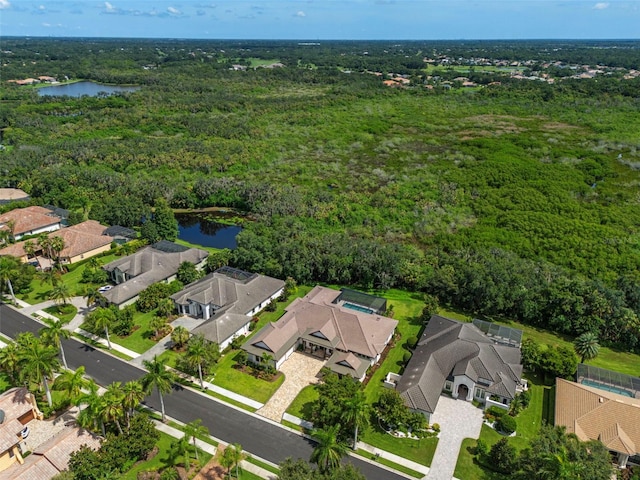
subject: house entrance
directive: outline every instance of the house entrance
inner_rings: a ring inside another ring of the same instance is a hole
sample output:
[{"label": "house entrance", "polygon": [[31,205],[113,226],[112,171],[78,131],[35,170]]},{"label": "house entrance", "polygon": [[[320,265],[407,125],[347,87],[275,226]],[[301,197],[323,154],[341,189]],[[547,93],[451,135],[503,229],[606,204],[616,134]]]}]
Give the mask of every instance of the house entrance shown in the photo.
[{"label": "house entrance", "polygon": [[467,386],[463,384],[460,384],[458,388],[458,398],[466,401],[468,397],[469,390]]}]

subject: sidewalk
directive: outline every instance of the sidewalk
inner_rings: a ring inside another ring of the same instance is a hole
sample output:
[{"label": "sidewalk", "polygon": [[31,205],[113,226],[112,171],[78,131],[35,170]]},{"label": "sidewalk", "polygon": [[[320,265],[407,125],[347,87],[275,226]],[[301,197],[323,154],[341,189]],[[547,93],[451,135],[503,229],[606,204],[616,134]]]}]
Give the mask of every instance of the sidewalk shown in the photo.
[{"label": "sidewalk", "polygon": [[430,468],[399,456],[358,441],[357,445],[357,449],[360,449],[390,461],[426,475],[430,472]]},{"label": "sidewalk", "polygon": [[[264,479],[275,479],[276,477],[273,473],[245,460],[240,463],[240,468]],[[175,438],[180,438],[185,435],[182,431],[154,419],[155,427],[160,431]],[[196,440],[196,445],[199,449],[212,455],[216,455],[217,448],[210,444],[197,439]],[[244,452],[247,454],[266,464],[272,465],[272,463],[268,461],[250,454],[249,452]],[[210,438],[226,447],[226,443],[212,436]],[[272,466],[277,467],[277,465]]]}]

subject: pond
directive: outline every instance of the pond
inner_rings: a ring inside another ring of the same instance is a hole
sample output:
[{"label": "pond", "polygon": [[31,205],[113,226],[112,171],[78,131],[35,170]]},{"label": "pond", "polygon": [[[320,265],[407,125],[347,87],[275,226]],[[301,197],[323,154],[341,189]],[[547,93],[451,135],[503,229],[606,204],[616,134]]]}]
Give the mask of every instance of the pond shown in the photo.
[{"label": "pond", "polygon": [[235,249],[237,247],[236,236],[242,231],[242,227],[237,225],[228,225],[215,220],[225,219],[225,215],[216,215],[200,213],[176,213],[175,217],[179,225],[179,231],[178,238],[187,242],[207,247]]},{"label": "pond", "polygon": [[43,87],[38,89],[39,96],[67,96],[74,97],[91,96],[110,95],[115,93],[130,92],[135,92],[141,88],[137,86],[123,86],[102,84],[89,81],[79,81],[81,82]]}]

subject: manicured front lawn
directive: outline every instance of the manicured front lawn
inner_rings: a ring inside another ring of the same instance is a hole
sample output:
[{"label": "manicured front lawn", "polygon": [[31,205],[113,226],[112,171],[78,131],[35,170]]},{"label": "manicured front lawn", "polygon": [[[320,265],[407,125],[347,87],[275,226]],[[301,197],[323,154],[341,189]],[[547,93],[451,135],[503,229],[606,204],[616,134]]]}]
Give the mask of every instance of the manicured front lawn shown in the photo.
[{"label": "manicured front lawn", "polygon": [[122,337],[116,335],[110,334],[111,341],[131,350],[141,354],[142,354],[157,343],[150,338],[154,332],[149,326],[149,324],[156,314],[155,310],[143,314],[138,312],[134,316],[134,325],[140,326],[128,336]]},{"label": "manicured front lawn", "polygon": [[387,433],[378,426],[377,422],[373,421],[371,426],[361,433],[359,440],[363,442],[425,466],[430,466],[433,458],[438,441],[437,437],[424,438],[419,440],[404,438],[397,438]]},{"label": "manicured front lawn", "polygon": [[236,362],[234,358],[238,352],[237,350],[232,350],[221,358],[218,364],[213,367],[212,371],[214,375],[213,384],[252,399],[261,403],[266,403],[280,386],[284,381],[284,375],[280,375],[276,380],[272,382],[256,378],[249,374],[233,368]]},{"label": "manicured front lawn", "polygon": [[307,405],[312,403],[320,397],[314,385],[308,385],[302,389],[287,409],[285,413],[301,418],[308,418],[310,412],[306,412]]},{"label": "manicured front lawn", "polygon": [[64,304],[51,307],[44,309],[45,312],[55,316],[64,321],[71,321],[75,316],[77,312],[77,308],[73,305],[69,304]]}]

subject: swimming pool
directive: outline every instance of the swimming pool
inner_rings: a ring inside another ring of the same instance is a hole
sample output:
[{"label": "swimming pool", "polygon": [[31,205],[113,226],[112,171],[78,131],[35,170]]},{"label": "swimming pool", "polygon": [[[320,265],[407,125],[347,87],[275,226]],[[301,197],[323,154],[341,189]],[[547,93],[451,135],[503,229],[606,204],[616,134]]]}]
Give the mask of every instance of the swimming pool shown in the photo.
[{"label": "swimming pool", "polygon": [[371,309],[354,304],[346,302],[342,305],[345,307],[353,310],[370,314],[374,313],[375,312]]},{"label": "swimming pool", "polygon": [[581,384],[621,395],[633,398],[633,394],[630,392],[624,389],[610,385],[604,384],[593,380],[583,379],[581,382]]}]

